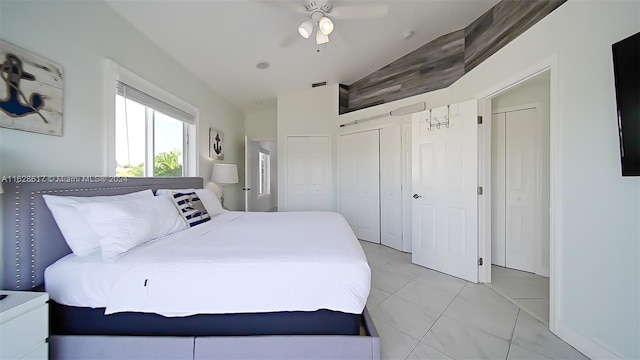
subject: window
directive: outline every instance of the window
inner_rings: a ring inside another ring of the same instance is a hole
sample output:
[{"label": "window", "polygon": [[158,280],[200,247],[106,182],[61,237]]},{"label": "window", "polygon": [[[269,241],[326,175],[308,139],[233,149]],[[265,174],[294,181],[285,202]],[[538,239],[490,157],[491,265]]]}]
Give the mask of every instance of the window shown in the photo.
[{"label": "window", "polygon": [[118,176],[195,176],[196,170],[195,161],[196,155],[195,140],[197,109],[154,85],[120,67],[112,61],[107,62],[114,71],[106,73],[113,79],[109,83],[114,85],[114,92],[108,95],[114,103],[107,102],[108,107],[114,110],[108,131],[108,174],[114,174]]},{"label": "window", "polygon": [[265,196],[270,195],[270,155],[268,151],[260,148],[259,153],[259,160],[258,164],[259,166],[258,172],[259,176],[259,192],[258,196]]}]

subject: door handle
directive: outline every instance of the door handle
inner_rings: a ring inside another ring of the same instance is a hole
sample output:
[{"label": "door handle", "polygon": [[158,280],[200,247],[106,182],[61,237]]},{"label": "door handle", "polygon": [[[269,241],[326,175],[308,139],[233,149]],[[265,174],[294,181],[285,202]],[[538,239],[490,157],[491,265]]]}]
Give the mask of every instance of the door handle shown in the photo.
[{"label": "door handle", "polygon": [[416,194],[415,194],[413,196],[414,199],[417,199],[423,196]]}]

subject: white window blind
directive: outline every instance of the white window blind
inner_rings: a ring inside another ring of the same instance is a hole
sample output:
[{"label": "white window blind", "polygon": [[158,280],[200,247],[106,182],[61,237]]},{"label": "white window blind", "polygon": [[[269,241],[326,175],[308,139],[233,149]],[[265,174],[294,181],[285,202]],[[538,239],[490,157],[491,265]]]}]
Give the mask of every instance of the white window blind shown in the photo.
[{"label": "white window blind", "polygon": [[118,81],[116,87],[117,94],[123,96],[124,98],[133,100],[139,103],[152,108],[166,115],[189,124],[195,125],[195,121],[196,115],[165,102],[143,92],[125,83]]}]

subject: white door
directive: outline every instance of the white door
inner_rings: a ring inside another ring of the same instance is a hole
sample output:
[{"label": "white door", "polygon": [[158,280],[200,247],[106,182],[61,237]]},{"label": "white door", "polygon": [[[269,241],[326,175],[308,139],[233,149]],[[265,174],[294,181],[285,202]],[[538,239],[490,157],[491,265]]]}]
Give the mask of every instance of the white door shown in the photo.
[{"label": "white door", "polygon": [[245,211],[249,211],[249,193],[251,186],[250,187],[251,182],[250,177],[250,144],[251,140],[245,134],[244,141],[244,159],[245,169],[244,167],[245,177],[243,190],[244,192],[244,207]]},{"label": "white door", "polygon": [[[428,130],[429,111],[413,115],[412,164],[412,188],[415,193],[412,210],[413,221],[412,248],[412,258],[414,263],[473,282],[478,282],[477,201],[478,155],[477,102],[474,100],[432,110],[431,115],[431,130]],[[449,126],[441,125],[439,129],[435,126],[437,121],[445,124],[448,115]]]},{"label": "white door", "polygon": [[402,151],[401,125],[397,124],[392,126],[380,129],[380,218],[381,225],[380,229],[381,243],[400,251],[403,251],[403,221],[402,214],[403,210],[402,187]]},{"label": "white door", "polygon": [[339,184],[339,211],[345,218],[358,238],[361,238],[357,232],[358,222],[358,175],[357,166],[358,160],[357,147],[353,146],[352,135],[342,135],[338,137],[338,162]]},{"label": "white door", "polygon": [[407,122],[401,124],[402,132],[401,136],[402,144],[401,148],[402,156],[402,195],[402,214],[403,228],[402,232],[403,242],[403,251],[408,252],[412,252],[412,198],[413,192],[411,192],[412,187],[411,183],[412,179],[411,173],[412,169],[411,157],[412,151],[411,143],[412,137],[412,126],[411,122]]},{"label": "white door", "polygon": [[492,114],[491,129],[491,179],[492,185],[491,198],[491,259],[493,265],[506,266],[505,206],[505,120],[506,113],[502,113]]},{"label": "white door", "polygon": [[333,211],[331,184],[332,175],[331,142],[329,136],[288,136],[286,144],[287,161],[286,166],[286,206],[285,211]]},{"label": "white door", "polygon": [[340,188],[340,211],[349,223],[355,234],[360,239],[380,244],[380,225],[379,150],[379,130],[365,132],[340,136],[338,145],[339,149]]},{"label": "white door", "polygon": [[258,180],[257,178],[258,174],[259,148],[258,142],[253,141],[245,135],[245,182],[244,186],[245,200],[245,211],[258,211],[256,202],[257,200],[257,184]]},{"label": "white door", "polygon": [[504,187],[500,190],[503,194],[502,200],[504,205],[498,203],[499,214],[504,216],[503,220],[504,230],[497,228],[497,249],[504,250],[504,266],[515,269],[536,273],[536,260],[539,254],[537,251],[540,246],[541,226],[537,214],[539,213],[537,200],[538,186],[538,167],[537,163],[538,143],[536,136],[538,133],[536,108],[531,108],[493,115],[491,120],[497,120],[496,126],[503,128],[504,136]]}]

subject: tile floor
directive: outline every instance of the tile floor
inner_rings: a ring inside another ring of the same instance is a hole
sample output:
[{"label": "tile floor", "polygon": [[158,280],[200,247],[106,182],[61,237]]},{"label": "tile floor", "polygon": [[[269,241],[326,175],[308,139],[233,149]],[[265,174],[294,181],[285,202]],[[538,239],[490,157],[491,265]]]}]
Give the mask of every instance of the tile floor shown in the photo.
[{"label": "tile floor", "polygon": [[410,254],[400,252],[384,246],[362,241],[361,243],[372,269],[372,286],[367,305],[381,338],[382,359],[580,359],[587,359],[583,355],[550,332],[546,326],[512,303],[486,285],[475,284],[412,264]]},{"label": "tile floor", "polygon": [[492,265],[492,282],[488,285],[494,290],[505,297],[538,320],[548,325],[549,313],[549,278],[543,277],[532,273],[516,270],[494,265]]}]

